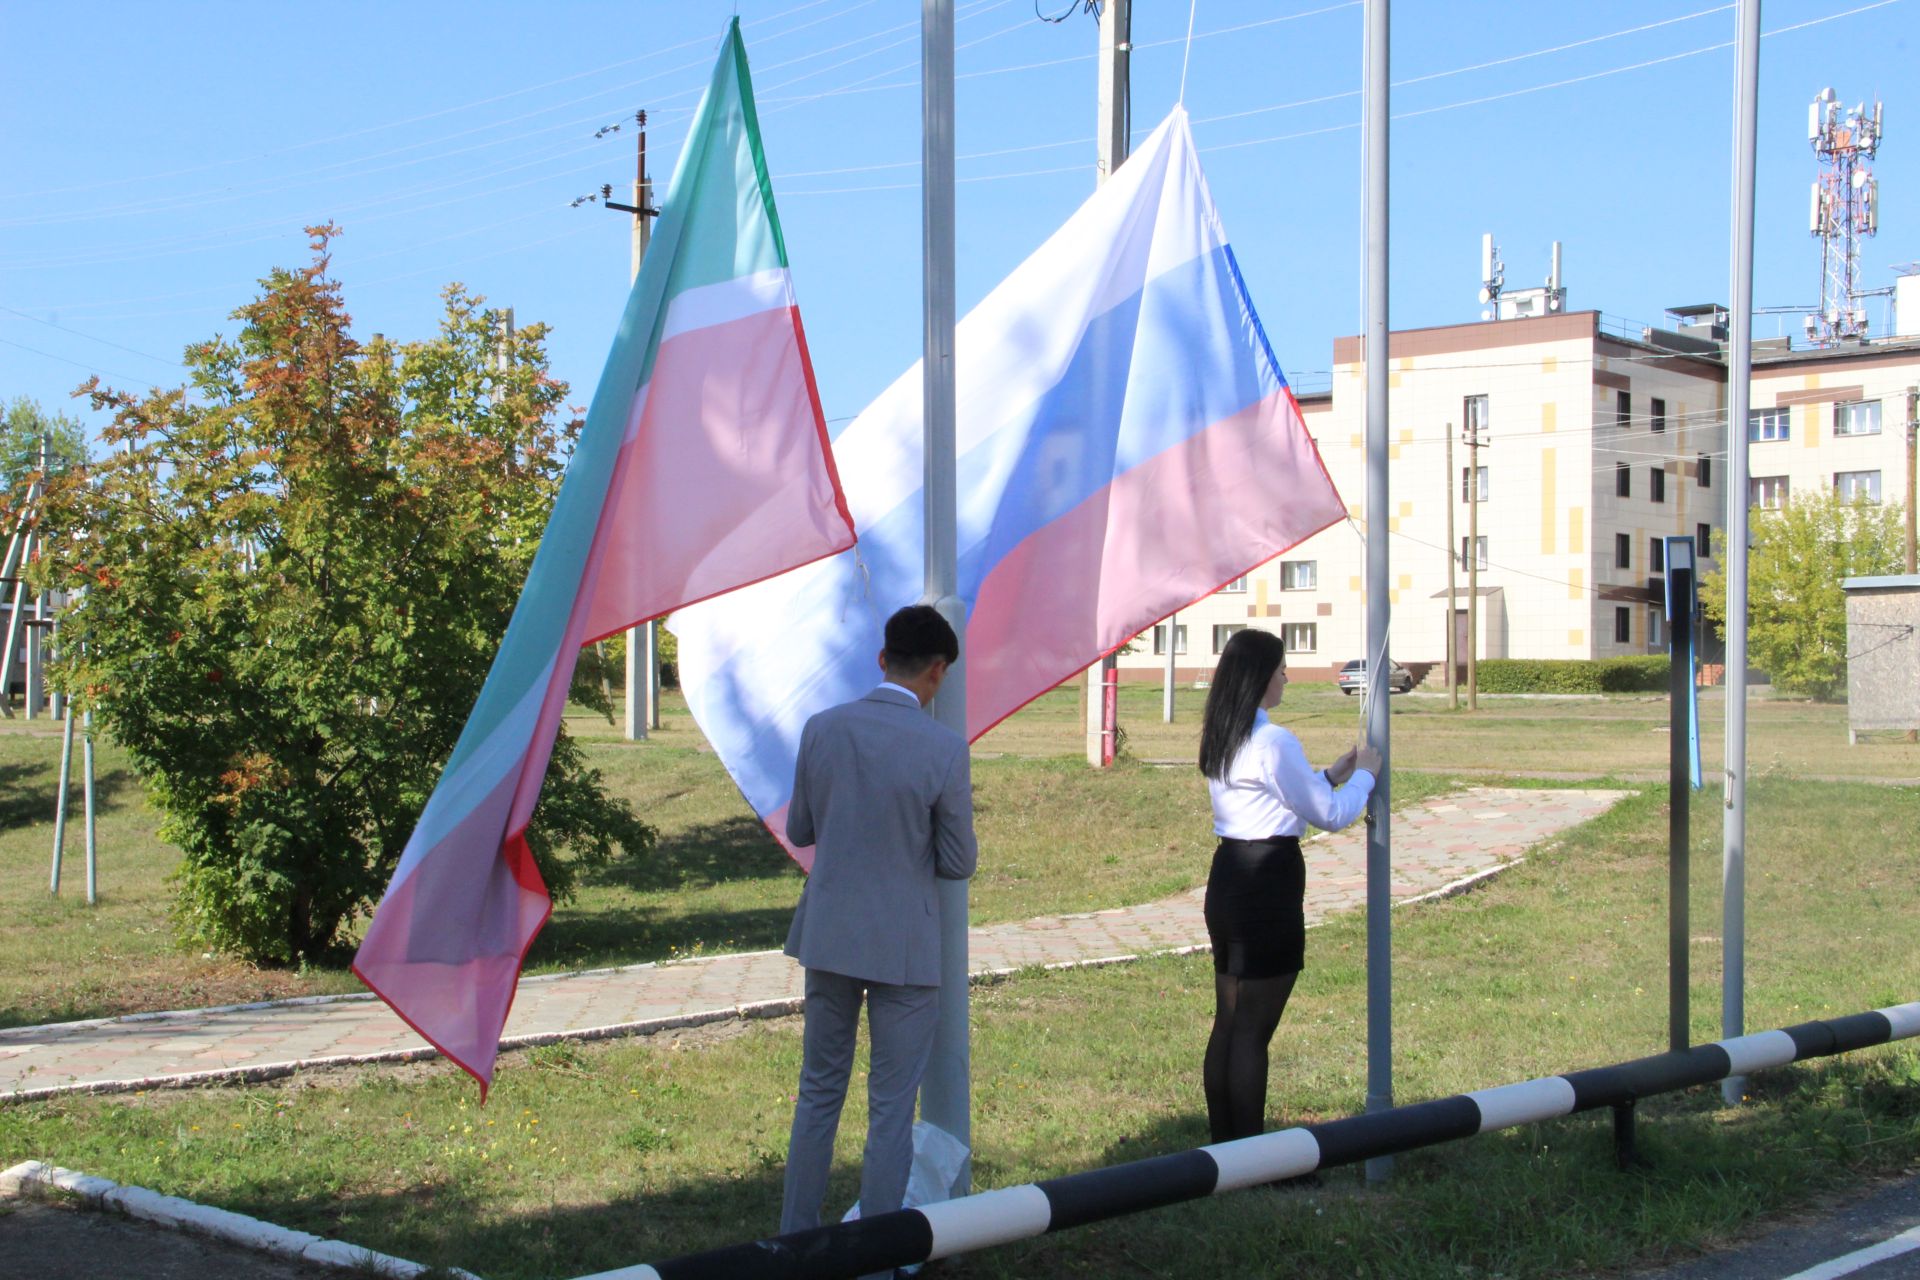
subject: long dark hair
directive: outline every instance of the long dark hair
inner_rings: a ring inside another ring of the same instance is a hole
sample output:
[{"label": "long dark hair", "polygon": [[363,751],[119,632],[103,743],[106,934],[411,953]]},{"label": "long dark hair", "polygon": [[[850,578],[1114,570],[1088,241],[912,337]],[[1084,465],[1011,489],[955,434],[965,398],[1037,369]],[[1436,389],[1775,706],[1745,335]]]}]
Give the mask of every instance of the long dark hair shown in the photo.
[{"label": "long dark hair", "polygon": [[1200,771],[1209,779],[1224,780],[1233,759],[1252,732],[1255,714],[1277,670],[1284,662],[1284,643],[1278,635],[1252,627],[1232,634],[1220,655],[1205,703],[1198,761]]}]

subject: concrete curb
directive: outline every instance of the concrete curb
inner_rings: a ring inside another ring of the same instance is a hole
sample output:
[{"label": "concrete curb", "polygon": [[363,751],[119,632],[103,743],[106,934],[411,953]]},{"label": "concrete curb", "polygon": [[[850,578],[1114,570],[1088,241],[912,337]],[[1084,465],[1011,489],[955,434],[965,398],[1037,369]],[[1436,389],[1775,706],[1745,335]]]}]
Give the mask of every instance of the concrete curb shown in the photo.
[{"label": "concrete curb", "polygon": [[[0,1172],[0,1198],[71,1198],[89,1209],[114,1211],[167,1228],[216,1239],[251,1250],[322,1265],[356,1269],[401,1280],[410,1280],[431,1268],[345,1242],[328,1239],[136,1186],[125,1186],[106,1179],[29,1160]],[[470,1272],[455,1268],[448,1273],[466,1280],[480,1280]]]}]

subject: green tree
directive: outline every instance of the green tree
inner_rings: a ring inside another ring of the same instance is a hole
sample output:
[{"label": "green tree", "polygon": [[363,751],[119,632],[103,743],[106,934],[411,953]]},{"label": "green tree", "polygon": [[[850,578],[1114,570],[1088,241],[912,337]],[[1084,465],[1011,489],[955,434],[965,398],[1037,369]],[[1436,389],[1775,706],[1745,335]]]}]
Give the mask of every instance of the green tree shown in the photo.
[{"label": "green tree", "polygon": [[[94,403],[113,412],[106,457],[54,481],[47,514],[59,534],[41,571],[52,584],[86,591],[65,619],[59,680],[131,754],[164,818],[163,835],[182,850],[175,914],[183,935],[269,964],[335,960],[385,884],[482,685],[531,561],[579,422],[558,420],[567,388],[547,374],[543,325],[518,329],[502,363],[495,314],[457,285],[447,289],[440,333],[417,343],[356,342],[326,262],[332,227],[315,228],[311,265],[267,277],[261,295],[235,313],[240,332],[189,347],[190,386],[136,397],[93,386]],[[527,838],[550,888],[564,898],[580,864],[646,849],[653,837],[625,803],[608,797],[563,728]]]},{"label": "green tree", "polygon": [[[1897,572],[1903,561],[1903,509],[1900,504],[1843,503],[1831,490],[1794,498],[1779,511],[1754,511],[1751,515],[1752,546],[1748,564],[1748,640],[1751,662],[1767,672],[1780,690],[1829,701],[1845,690],[1847,644],[1844,578]],[[1727,588],[1723,566],[1701,573],[1702,608],[1724,638],[1726,628]],[[1724,566],[1724,535],[1720,536],[1718,565]]]},{"label": "green tree", "polygon": [[0,412],[0,493],[12,494],[15,488],[41,469],[41,446],[44,438],[49,443],[48,470],[60,470],[82,463],[88,455],[83,427],[78,420],[66,415],[47,411],[38,402],[26,397],[17,397]]}]

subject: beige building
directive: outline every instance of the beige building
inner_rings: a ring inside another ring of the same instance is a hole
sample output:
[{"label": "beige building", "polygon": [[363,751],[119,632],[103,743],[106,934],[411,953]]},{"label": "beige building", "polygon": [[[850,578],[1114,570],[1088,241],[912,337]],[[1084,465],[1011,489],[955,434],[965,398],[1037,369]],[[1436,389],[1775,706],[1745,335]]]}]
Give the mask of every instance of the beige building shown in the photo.
[{"label": "beige building", "polygon": [[[1352,516],[1176,616],[1176,674],[1181,681],[1206,679],[1225,640],[1236,629],[1257,625],[1284,635],[1295,676],[1326,678],[1363,652],[1366,633],[1363,530],[1384,529],[1390,548],[1391,655],[1418,672],[1445,663],[1450,546],[1458,563],[1452,622],[1465,655],[1469,553],[1478,560],[1478,650],[1482,657],[1589,658],[1665,652],[1660,588],[1666,537],[1724,537],[1726,370],[1720,351],[1724,311],[1689,307],[1681,329],[1620,332],[1592,311],[1395,332],[1389,342],[1390,510],[1365,511],[1365,363],[1358,336],[1335,341],[1331,391],[1300,396],[1305,421]],[[1763,507],[1815,485],[1896,501],[1906,492],[1906,389],[1920,381],[1920,342],[1902,341],[1816,352],[1791,352],[1778,340],[1755,354],[1750,462],[1753,500]],[[1119,663],[1123,680],[1160,679],[1168,636],[1164,625],[1151,629]],[[1474,462],[1464,441],[1471,427],[1483,446]]]}]

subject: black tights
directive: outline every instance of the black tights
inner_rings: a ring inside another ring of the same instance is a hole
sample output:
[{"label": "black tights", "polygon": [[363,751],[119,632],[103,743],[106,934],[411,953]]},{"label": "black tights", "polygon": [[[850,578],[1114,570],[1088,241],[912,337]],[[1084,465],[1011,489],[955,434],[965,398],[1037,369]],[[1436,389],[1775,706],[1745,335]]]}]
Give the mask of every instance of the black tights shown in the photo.
[{"label": "black tights", "polygon": [[1280,1021],[1298,975],[1296,971],[1269,978],[1242,978],[1216,972],[1216,1013],[1204,1060],[1203,1079],[1212,1141],[1217,1143],[1256,1135],[1264,1131],[1268,1067],[1268,1047]]}]

